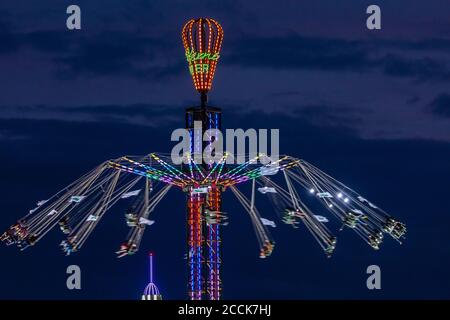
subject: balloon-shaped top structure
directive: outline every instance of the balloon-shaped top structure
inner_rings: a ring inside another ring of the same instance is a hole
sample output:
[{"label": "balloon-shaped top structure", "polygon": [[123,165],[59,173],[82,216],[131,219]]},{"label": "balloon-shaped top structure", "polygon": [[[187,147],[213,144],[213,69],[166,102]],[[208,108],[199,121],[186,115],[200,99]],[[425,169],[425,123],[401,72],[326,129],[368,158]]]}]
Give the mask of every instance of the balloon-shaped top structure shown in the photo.
[{"label": "balloon-shaped top structure", "polygon": [[185,49],[190,72],[194,82],[195,89],[202,94],[202,99],[206,98],[206,94],[211,88],[212,82],[219,57],[223,36],[223,32],[222,28],[218,22],[209,18],[192,19],[185,24],[182,31],[182,38]]}]

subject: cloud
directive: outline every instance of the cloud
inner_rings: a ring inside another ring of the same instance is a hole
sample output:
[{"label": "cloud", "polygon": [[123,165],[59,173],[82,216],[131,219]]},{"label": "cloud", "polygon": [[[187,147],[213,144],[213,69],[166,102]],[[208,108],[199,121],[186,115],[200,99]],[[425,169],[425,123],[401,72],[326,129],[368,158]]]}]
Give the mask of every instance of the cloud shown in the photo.
[{"label": "cloud", "polygon": [[[153,104],[140,104],[118,105],[110,104],[106,105],[55,106],[42,105],[24,106],[1,106],[0,111],[0,120],[57,121],[75,123],[91,123],[135,125],[154,128],[182,126],[182,107]],[[274,119],[279,120],[278,126],[282,128],[288,119],[292,119],[292,125],[301,121],[318,128],[341,128],[354,134],[358,134],[356,130],[363,121],[361,112],[353,108],[342,106],[335,106],[323,105],[286,106],[272,111],[262,112],[258,109],[247,108],[248,112],[242,113],[242,105],[227,105],[226,110],[235,117],[241,118],[245,114],[241,124],[235,123],[235,127],[239,127],[244,123],[251,123],[245,117],[253,117],[258,114],[264,117],[274,126]],[[260,127],[259,123],[253,123],[255,128]]]},{"label": "cloud", "polygon": [[417,95],[414,95],[410,97],[406,100],[406,104],[408,105],[415,104],[421,100],[421,97]]},{"label": "cloud", "polygon": [[275,92],[269,95],[272,97],[277,97],[275,98],[284,97],[297,96],[301,94],[301,92],[299,91],[295,91],[291,90],[293,91],[285,91]]},{"label": "cloud", "polygon": [[356,127],[360,125],[364,121],[363,117],[363,113],[361,110],[347,107],[340,107],[325,105],[310,105],[302,107],[295,109],[295,115],[302,118],[306,119],[312,123],[319,125],[337,126],[348,127]]},{"label": "cloud", "polygon": [[2,130],[1,132],[0,130],[0,141],[14,141],[21,140],[29,138],[28,137],[24,135],[19,135],[6,130]]},{"label": "cloud", "polygon": [[145,80],[150,79],[166,77],[179,74],[186,69],[181,54],[179,59],[170,59],[169,57],[174,55],[172,51],[180,49],[170,43],[166,42],[164,37],[154,37],[141,32],[125,31],[113,31],[93,33],[89,32],[81,34],[57,30],[41,30],[23,33],[13,33],[6,24],[0,21],[0,54],[16,52],[22,49],[31,49],[32,51],[44,53],[55,66],[60,76],[65,78],[107,76],[129,76]]},{"label": "cloud", "polygon": [[246,36],[241,40],[231,44],[231,48],[226,54],[224,59],[228,64],[252,67],[313,69],[330,70],[359,70],[364,69],[370,66],[370,61],[362,42],[339,39],[312,37],[306,37],[293,33],[279,37],[254,37]]},{"label": "cloud", "polygon": [[422,50],[431,51],[437,51],[448,54],[450,53],[450,39],[440,38],[432,38],[428,39],[414,40],[410,41],[400,40],[390,41],[384,40],[381,44],[385,46],[389,45],[395,48],[395,47],[403,49],[422,51]]},{"label": "cloud", "polygon": [[121,123],[152,127],[163,127],[175,123],[178,119],[174,113],[169,111],[172,107],[161,105],[139,104],[132,104],[130,105],[100,105],[86,106],[60,107],[40,105],[34,106],[19,106],[13,107],[3,106],[0,110],[0,119],[24,119],[40,121],[45,120],[52,120],[70,122],[84,122]]},{"label": "cloud", "polygon": [[15,36],[12,32],[10,28],[9,24],[1,20],[0,21],[0,55],[3,54],[7,54],[12,53],[18,50],[19,46],[19,44]]},{"label": "cloud", "polygon": [[73,34],[66,32],[51,30],[42,30],[19,34],[15,35],[19,41],[21,46],[29,47],[37,51],[49,53],[63,53],[68,51],[73,48],[75,48],[80,41],[83,41],[83,37]]},{"label": "cloud", "polygon": [[430,58],[410,59],[395,55],[389,54],[380,60],[380,62],[386,75],[398,77],[411,77],[421,81],[430,80],[435,80],[450,81],[450,71],[446,63]]},{"label": "cloud", "polygon": [[437,116],[450,119],[450,94],[440,94],[434,99],[429,103],[428,107],[432,114],[436,115]]},{"label": "cloud", "polygon": [[162,40],[144,35],[127,32],[111,32],[98,34],[80,42],[76,47],[65,53],[56,56],[54,60],[65,72],[75,76],[85,75],[90,76],[117,75],[126,75],[141,78],[150,78],[174,75],[180,73],[183,69],[181,64],[166,59],[165,54],[170,56],[172,48]]},{"label": "cloud", "polygon": [[[450,42],[445,39],[438,39],[419,41],[401,41],[397,43],[393,40],[349,40],[336,38],[314,37],[307,37],[294,33],[285,36],[271,37],[245,36],[242,40],[232,43],[231,49],[225,52],[223,60],[226,63],[243,67],[252,67],[278,69],[300,69],[333,72],[343,71],[348,72],[369,72],[378,71],[393,77],[407,77],[423,81],[431,80],[436,81],[450,81],[449,59],[429,56],[430,52],[434,51],[447,52]],[[417,57],[418,53],[428,55],[421,57]]]},{"label": "cloud", "polygon": [[[224,48],[222,63],[244,67],[283,69],[319,70],[329,72],[369,72],[378,71],[392,77],[404,77],[425,81],[429,80],[446,82],[450,80],[450,66],[446,55],[450,46],[450,40],[442,38],[416,40],[382,39],[367,39],[349,40],[342,38],[333,38],[306,36],[292,32],[281,36],[269,36],[245,35],[239,36]],[[7,24],[0,21],[0,54],[17,51],[21,48],[30,48],[35,51],[46,53],[56,66],[60,76],[68,78],[80,77],[127,76],[143,80],[159,79],[177,75],[185,71],[185,64],[182,55],[182,48],[179,42],[160,36],[152,36],[142,31],[108,31],[94,32],[89,30],[82,35],[59,30],[41,30],[24,33],[13,33]]]}]

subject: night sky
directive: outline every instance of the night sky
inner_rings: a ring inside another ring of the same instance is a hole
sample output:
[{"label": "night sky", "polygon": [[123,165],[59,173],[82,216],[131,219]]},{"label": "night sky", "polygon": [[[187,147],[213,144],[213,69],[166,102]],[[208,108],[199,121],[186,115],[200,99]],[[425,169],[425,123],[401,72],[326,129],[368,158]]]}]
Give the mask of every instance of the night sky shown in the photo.
[{"label": "night sky", "polygon": [[[339,238],[334,257],[328,260],[304,227],[294,230],[278,221],[272,233],[277,244],[272,256],[265,260],[259,259],[257,242],[249,217],[229,193],[225,195],[225,211],[230,212],[230,225],[223,229],[223,298],[231,299],[450,299],[450,188],[450,6],[448,0],[410,1],[264,1],[135,1],[38,1],[3,0],[0,6],[0,230],[4,230],[35,206],[36,201],[45,199],[105,160],[123,155],[170,151],[174,144],[170,139],[171,130],[184,126],[184,108],[199,103],[189,75],[180,36],[182,25],[191,18],[205,16],[219,20],[225,32],[223,48],[210,97],[211,104],[222,107],[224,128],[280,128],[280,153],[305,159],[362,194],[407,225],[407,239],[401,246],[387,236],[379,251],[374,251],[351,230],[333,231]],[[122,209],[111,209],[80,252],[66,258],[57,246],[64,236],[55,229],[33,248],[20,253],[15,247],[0,247],[0,299],[139,299],[147,281],[147,251],[155,251],[155,280],[166,299],[186,299],[185,223],[184,194],[172,190],[155,212],[156,223],[147,229],[139,254],[118,260],[114,253],[127,234]],[[377,3],[382,9],[382,30],[369,31],[366,27],[366,7]],[[78,3],[82,12],[82,30],[70,31],[66,28],[66,7]],[[82,291],[66,289],[66,266],[78,264],[82,270]],[[372,264],[381,266],[381,290],[367,290],[366,285],[366,267]],[[267,211],[266,216],[274,219],[276,215]]]}]

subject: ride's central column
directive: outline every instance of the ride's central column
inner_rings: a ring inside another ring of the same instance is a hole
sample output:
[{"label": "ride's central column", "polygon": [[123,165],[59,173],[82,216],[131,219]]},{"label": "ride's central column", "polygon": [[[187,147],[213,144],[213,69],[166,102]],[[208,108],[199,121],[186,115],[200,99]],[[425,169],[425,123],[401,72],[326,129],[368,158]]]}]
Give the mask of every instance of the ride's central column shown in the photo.
[{"label": "ride's central column", "polygon": [[211,143],[214,135],[209,135],[210,130],[221,130],[221,110],[217,108],[200,106],[186,109],[186,127],[190,134],[190,155],[194,163],[190,165],[189,171],[196,182],[187,190],[187,225],[188,259],[189,279],[188,283],[190,300],[200,300],[204,298],[211,300],[220,300],[221,287],[220,272],[220,232],[219,227],[221,216],[221,190],[215,183],[218,173],[213,171],[215,163],[203,157],[203,150],[211,155]]},{"label": "ride's central column", "polygon": [[[203,151],[210,146],[214,135],[208,136],[208,130],[221,130],[221,109],[207,106],[207,95],[210,90],[219,58],[223,37],[223,30],[218,22],[210,18],[198,18],[189,20],[184,26],[182,32],[182,39],[189,70],[196,90],[200,93],[201,106],[186,109],[186,127],[190,133],[190,155],[195,160],[190,162],[188,169],[192,179],[195,183],[187,189],[188,195],[187,206],[188,234],[189,298],[195,300],[206,298],[213,300],[219,300],[221,291],[220,270],[220,240],[219,227],[222,218],[221,209],[221,190],[216,184],[218,174],[213,171],[214,163],[203,157]],[[206,151],[211,155],[211,149]],[[206,133],[206,139],[202,138]]]},{"label": "ride's central column", "polygon": [[[206,241],[208,253],[207,262],[208,273],[207,286],[207,292],[210,300],[219,300],[221,293],[220,264],[221,266],[220,247],[220,243],[219,224],[214,224],[207,227],[207,233],[208,237]],[[215,185],[209,190],[207,205],[215,217],[217,221],[220,219],[219,214],[221,211],[221,192]]]}]

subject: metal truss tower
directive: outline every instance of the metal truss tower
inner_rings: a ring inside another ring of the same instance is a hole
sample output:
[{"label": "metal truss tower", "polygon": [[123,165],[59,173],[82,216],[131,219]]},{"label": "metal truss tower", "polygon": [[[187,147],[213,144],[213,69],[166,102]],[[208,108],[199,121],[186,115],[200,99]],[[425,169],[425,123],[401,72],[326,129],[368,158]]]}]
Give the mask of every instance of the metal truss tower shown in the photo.
[{"label": "metal truss tower", "polygon": [[[193,300],[200,300],[205,298],[211,300],[219,300],[221,291],[220,268],[221,261],[220,254],[220,224],[208,224],[205,218],[207,214],[214,215],[219,219],[222,199],[221,191],[215,183],[210,183],[203,185],[196,185],[187,190],[187,198],[188,254],[189,276],[189,297]],[[203,106],[191,108],[186,109],[186,127],[190,134],[190,152],[193,157],[202,157],[203,150],[209,146],[212,141],[200,141],[193,136],[201,137],[210,130],[221,130],[221,109]],[[208,180],[212,182],[219,173],[212,171],[213,164],[202,161],[201,165],[211,174]],[[195,181],[205,180],[202,171],[192,168]]]},{"label": "metal truss tower", "polygon": [[[196,159],[196,163],[206,170],[197,170],[191,167],[185,169],[190,170],[196,181],[209,181],[208,184],[195,185],[187,189],[187,230],[189,279],[188,283],[190,300],[210,299],[219,301],[221,292],[220,267],[221,263],[220,252],[220,223],[207,223],[207,217],[216,221],[220,220],[221,204],[222,200],[221,191],[214,182],[219,173],[213,170],[214,164],[203,159],[203,151],[207,148],[211,148],[211,143],[214,135],[208,135],[209,130],[221,130],[221,109],[207,106],[207,94],[211,87],[223,38],[223,32],[219,23],[209,18],[199,18],[188,21],[183,28],[182,37],[190,72],[196,89],[200,94],[201,106],[186,109],[186,127],[190,135],[190,154]],[[209,177],[203,177],[203,172],[209,172]],[[203,140],[204,135],[209,138]]]}]

